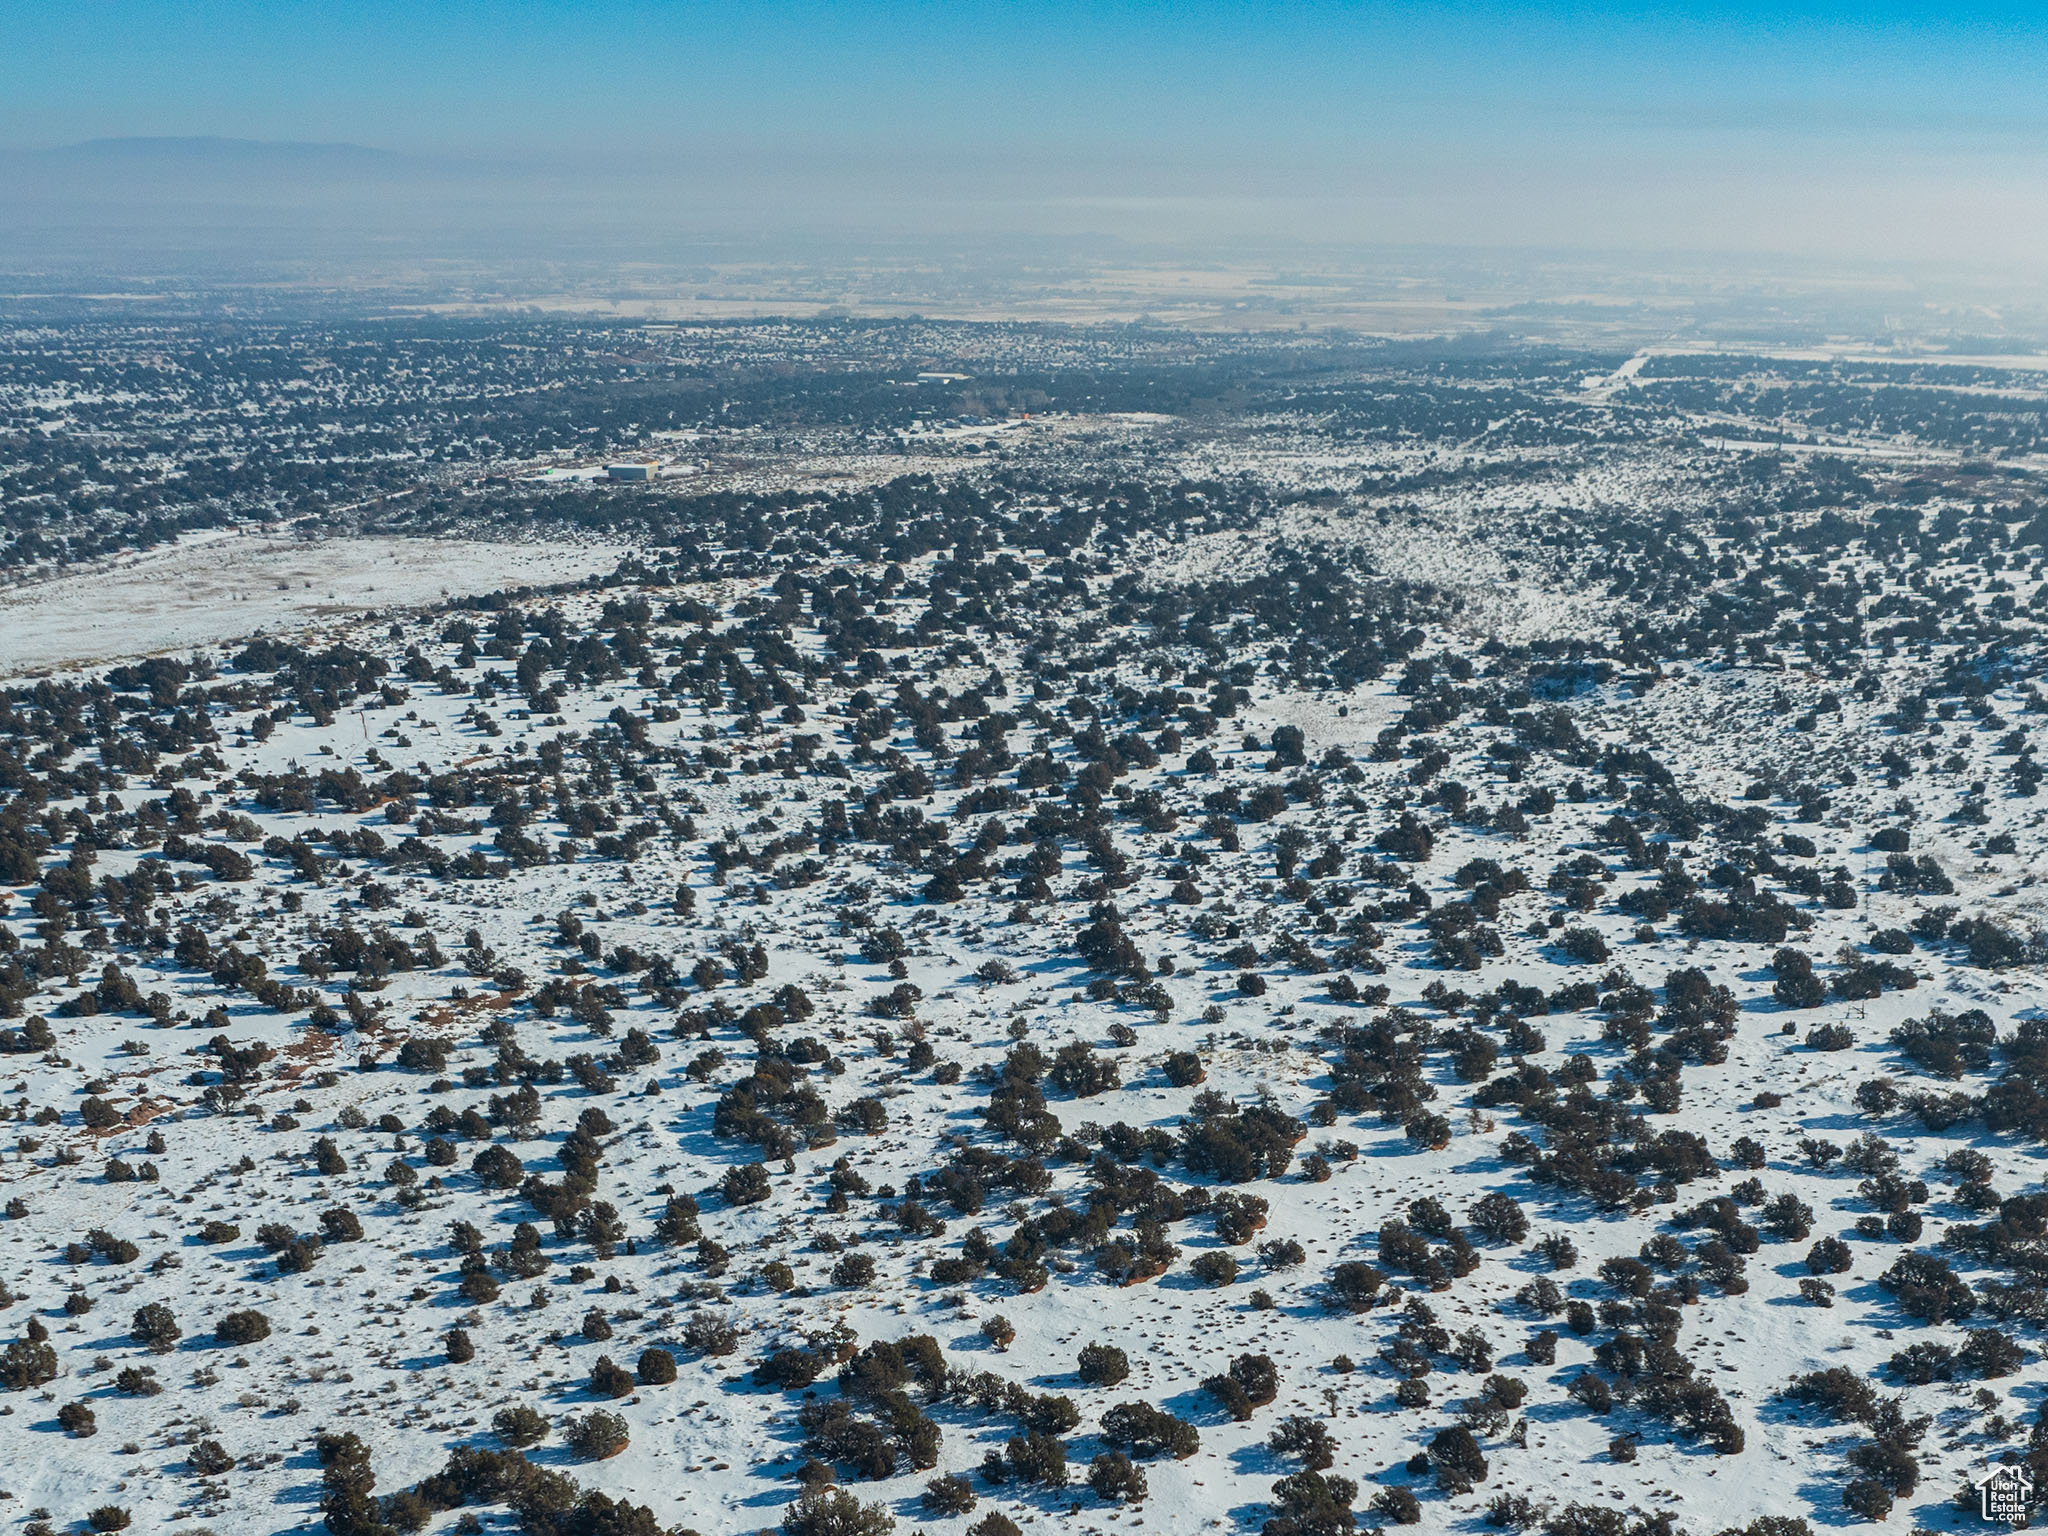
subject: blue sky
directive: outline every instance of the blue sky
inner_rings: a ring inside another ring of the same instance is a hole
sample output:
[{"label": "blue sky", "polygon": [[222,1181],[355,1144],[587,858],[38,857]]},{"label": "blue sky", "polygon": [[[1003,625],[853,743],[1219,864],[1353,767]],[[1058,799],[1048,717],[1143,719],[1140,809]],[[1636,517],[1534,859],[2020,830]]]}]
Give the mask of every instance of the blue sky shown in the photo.
[{"label": "blue sky", "polygon": [[1481,139],[1511,124],[1568,135],[1598,129],[1685,134],[1760,128],[1817,135],[2033,135],[2048,121],[2048,31],[2038,10],[1884,6],[1523,6],[906,4],[452,3],[46,0],[0,7],[0,142],[48,144],[109,135],[193,134],[350,140],[402,150],[481,153],[670,148],[711,136],[769,143],[819,138],[909,149],[934,132],[975,144],[1085,143],[1368,142],[1379,128]]},{"label": "blue sky", "polygon": [[[1883,245],[1882,219],[1848,214],[1876,200],[1903,222],[1983,219],[2048,187],[2048,27],[2023,6],[1537,4],[1480,6],[1129,4],[761,5],[500,3],[0,0],[0,146],[45,147],[107,136],[193,135],[353,142],[425,157],[665,176],[711,203],[745,205],[749,186],[791,218],[830,193],[840,208],[981,201],[1018,220],[1053,201],[1082,222],[1147,215],[1358,238],[1483,240],[1490,208],[1545,236],[1587,231],[1627,243],[1724,241],[1748,247],[1820,199],[1795,247],[1836,232],[1857,248]],[[2029,214],[2022,230],[1989,233],[2021,255],[2036,235]]]}]

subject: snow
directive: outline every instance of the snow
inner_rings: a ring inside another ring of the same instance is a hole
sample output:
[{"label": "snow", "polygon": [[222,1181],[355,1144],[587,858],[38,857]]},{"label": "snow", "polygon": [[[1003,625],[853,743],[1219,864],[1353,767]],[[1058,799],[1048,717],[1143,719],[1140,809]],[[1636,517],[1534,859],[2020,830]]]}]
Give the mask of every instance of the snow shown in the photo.
[{"label": "snow", "polygon": [[[1303,1116],[1326,1094],[1330,1051],[1316,1029],[1376,1010],[1329,1001],[1319,978],[1276,969],[1263,997],[1243,998],[1213,945],[1191,935],[1158,876],[1162,837],[1133,840],[1134,863],[1148,866],[1120,897],[1147,956],[1176,956],[1164,1020],[1090,999],[1069,942],[1089,904],[1071,893],[1078,860],[1046,926],[1013,924],[994,891],[941,910],[917,898],[923,875],[873,846],[788,891],[738,874],[714,886],[698,848],[727,827],[793,830],[839,785],[820,777],[662,773],[656,786],[697,823],[694,842],[658,838],[632,864],[588,856],[477,881],[383,874],[389,909],[363,910],[339,872],[320,887],[278,865],[171,898],[219,944],[232,938],[300,985],[296,961],[321,926],[422,919],[450,956],[370,994],[382,1020],[330,1038],[165,958],[135,975],[172,996],[187,1022],[58,1016],[50,1055],[0,1056],[0,1091],[69,1111],[88,1081],[134,1123],[104,1136],[61,1122],[0,1168],[28,1214],[0,1225],[0,1277],[50,1324],[65,1373],[47,1389],[0,1401],[27,1449],[4,1459],[11,1514],[45,1506],[65,1521],[115,1499],[136,1512],[136,1529],[313,1529],[319,1476],[305,1447],[314,1430],[353,1430],[371,1445],[381,1493],[435,1471],[450,1448],[488,1443],[491,1414],[514,1401],[559,1423],[597,1405],[632,1426],[623,1454],[578,1462],[555,1436],[533,1458],[590,1486],[654,1506],[662,1522],[734,1536],[772,1526],[794,1492],[799,1397],[753,1386],[747,1372],[768,1346],[840,1321],[861,1341],[933,1333],[957,1367],[1071,1397],[1082,1407],[1071,1459],[1085,1465],[1103,1410],[1131,1399],[1170,1407],[1200,1426],[1201,1450],[1145,1464],[1152,1496],[1137,1510],[1015,1486],[982,1492],[1029,1529],[1087,1532],[1256,1530],[1292,1463],[1264,1449],[1280,1417],[1327,1419],[1340,1446],[1334,1472],[1381,1487],[1426,1487],[1401,1470],[1478,1375],[1438,1366],[1424,1410],[1398,1408],[1378,1358],[1400,1309],[1338,1314],[1323,1301],[1331,1266],[1375,1255],[1374,1234],[1424,1194],[1462,1218],[1480,1195],[1508,1189],[1530,1215],[1530,1244],[1483,1246],[1479,1268],[1428,1299],[1450,1331],[1482,1329],[1531,1388],[1526,1449],[1488,1438],[1490,1475],[1476,1496],[1424,1499],[1424,1532],[1481,1530],[1486,1498],[1530,1495],[1669,1511],[1709,1533],[1764,1514],[1839,1524],[1847,1430],[1799,1417],[1774,1397],[1791,1374],[1844,1364],[1869,1377],[1911,1337],[1958,1341],[1956,1326],[1904,1327],[1876,1280],[1901,1244],[1851,1237],[1854,1265],[1823,1310],[1800,1298],[1807,1241],[1767,1240],[1729,1295],[1709,1287],[1683,1317],[1681,1344],[1736,1409],[1746,1449],[1723,1458],[1626,1409],[1593,1418],[1564,1396],[1598,1337],[1563,1334],[1553,1365],[1521,1352],[1543,1323],[1515,1295],[1546,1270],[1534,1237],[1566,1233],[1578,1245],[1574,1299],[1609,1299],[1601,1262],[1633,1255],[1675,1210],[1608,1211],[1536,1183],[1502,1158],[1513,1110],[1465,1112],[1471,1091],[1437,1054],[1427,1070],[1454,1133],[1441,1150],[1349,1114],[1311,1132],[1301,1151],[1328,1143],[1329,1181],[1264,1180],[1265,1239],[1293,1238],[1308,1252],[1298,1268],[1235,1250],[1244,1274],[1234,1286],[1200,1286],[1187,1261],[1218,1244],[1207,1222],[1176,1223],[1166,1276],[1113,1286],[1078,1254],[1040,1292],[928,1277],[975,1224],[1007,1236],[1015,1217],[999,1196],[939,1237],[906,1237],[879,1218],[879,1201],[828,1214],[818,1198],[835,1158],[898,1190],[969,1141],[986,1145],[978,1081],[1020,1034],[1047,1050],[1085,1039],[1122,1066],[1123,1087],[1083,1100],[1054,1095],[1049,1106],[1070,1134],[1118,1122],[1174,1129],[1197,1091],[1167,1085],[1167,1051],[1201,1048],[1206,1082]],[[759,940],[768,976],[735,999],[756,1002],[784,983],[803,986],[817,1016],[792,1029],[828,1041],[845,1072],[814,1080],[834,1105],[880,1096],[888,1124],[798,1152],[768,1201],[740,1209],[706,1193],[753,1153],[711,1131],[712,1105],[747,1069],[729,1028],[714,1036],[730,1059],[704,1082],[681,1069],[701,1045],[668,1036],[672,1013],[636,991],[616,1023],[648,1028],[660,1063],[620,1074],[621,1092],[593,1096],[568,1081],[545,1089],[544,1136],[505,1143],[551,1176],[554,1144],[579,1113],[601,1105],[614,1120],[599,1194],[619,1205],[636,1248],[598,1259],[580,1244],[548,1244],[554,1266],[492,1302],[456,1296],[447,1222],[476,1220],[494,1249],[532,1212],[514,1195],[481,1192],[461,1169],[409,1211],[380,1183],[391,1134],[344,1123],[394,1113],[416,1163],[421,1119],[435,1104],[483,1110],[486,1014],[502,1015],[531,1053],[549,1056],[616,1048],[567,1016],[537,1017],[462,966],[458,945],[472,929],[533,980],[587,973],[553,939],[562,912],[684,967],[728,939]],[[1527,477],[1362,489],[1376,475],[1419,474],[1421,452],[1352,450],[1277,432],[1261,442],[1177,440],[1155,419],[1039,427],[1193,480],[1255,472],[1294,499],[1248,530],[1142,536],[1123,561],[1150,584],[1254,576],[1307,549],[1381,579],[1425,583],[1453,598],[1422,649],[1488,666],[1484,640],[1611,638],[1635,610],[1584,572],[1597,549],[1536,543],[1522,520],[1622,506],[1653,520],[1701,512],[1708,455],[1670,442],[1545,455]],[[439,597],[516,585],[556,586],[612,569],[619,546],[418,539],[198,541],[0,598],[0,653],[11,676],[74,673],[89,662],[223,645],[259,629],[449,662]],[[1727,985],[1741,1002],[1726,1062],[1686,1067],[1684,1110],[1655,1122],[1702,1135],[1718,1155],[1743,1135],[1765,1143],[1769,1194],[1792,1193],[1815,1209],[1814,1235],[1846,1233],[1867,1208],[1855,1173],[1799,1153],[1803,1136],[1847,1141],[1877,1124],[1857,1106],[1865,1079],[1900,1069],[1890,1030],[1937,1007],[1985,1007],[2004,1031],[2048,1004],[2037,969],[1992,974],[1923,948],[1913,991],[1786,1010],[1757,946],[1691,939],[1667,923],[1645,937],[1611,904],[1572,920],[1598,930],[1618,966],[1652,988],[1682,965]],[[1841,947],[1904,924],[1923,904],[1881,886],[1868,833],[1899,818],[1873,759],[1891,739],[1879,717],[1941,659],[1901,655],[1867,698],[1795,732],[1787,720],[1838,687],[1815,669],[1771,663],[1673,662],[1658,685],[1590,685],[1570,706],[1597,745],[1652,744],[1683,790],[1723,803],[1763,775],[1829,787],[1822,819],[1799,823],[1790,803],[1768,802],[1784,828],[1818,844],[1813,867],[1849,867],[1853,909],[1804,904],[1816,926],[1796,941],[1825,969]],[[259,742],[220,712],[226,771],[187,784],[284,839],[349,826],[406,835],[382,810],[264,812],[233,780],[243,770],[412,768],[425,777],[587,735],[623,707],[655,744],[765,756],[798,729],[838,747],[837,696],[801,725],[736,740],[731,714],[622,679],[568,690],[558,720],[424,683],[321,724],[297,713]],[[1566,766],[1539,758],[1525,783],[1506,781],[1488,750],[1499,729],[1470,716],[1438,732],[1445,774],[1502,803],[1532,786],[1560,792],[1525,835],[1481,830],[1417,806],[1439,828],[1418,880],[1439,902],[1456,896],[1449,874],[1475,856],[1524,868],[1536,888],[1503,903],[1503,955],[1477,977],[1443,972],[1418,924],[1387,924],[1387,1001],[1448,1028],[1423,990],[1521,981],[1547,992],[1596,976],[1530,930],[1553,906],[1542,879],[1564,859],[1598,851],[1618,892],[1635,883],[1596,829],[1617,806],[1598,791],[1571,799]],[[1265,773],[1263,742],[1283,724],[1307,735],[1308,760],[1339,748],[1364,774],[1355,804],[1293,807],[1202,871],[1204,897],[1265,943],[1305,918],[1272,899],[1269,842],[1282,825],[1338,842],[1348,862],[1412,793],[1408,762],[1374,763],[1380,733],[1412,703],[1390,676],[1345,691],[1296,689],[1263,675],[1211,745],[1232,781],[1250,787]],[[2041,812],[1999,799],[1994,826],[1954,819],[1987,745],[1966,721],[1950,728],[1965,768],[1914,780],[1913,850],[1940,858],[1965,910],[2048,917]],[[1959,1477],[2009,1447],[1982,1427],[1971,1393],[2029,1413],[2039,1402],[2039,1363],[2016,1379],[1905,1388],[1912,1411],[1936,1414],[1919,1493],[1896,1518],[1935,1529],[1968,1525],[1944,1502]],[[965,1070],[943,1085],[877,1045],[864,1010],[895,979],[836,923],[849,898],[910,941],[919,1020],[939,1056]],[[932,1408],[945,1431],[939,1466],[851,1486],[905,1528],[953,1532],[970,1522],[921,1514],[916,1498],[937,1472],[970,1474],[1015,1425]],[[1910,1176],[1966,1144],[1993,1162],[2002,1192],[2040,1187],[2042,1148],[1979,1128],[1936,1135],[1894,1116],[1880,1129]],[[257,1113],[213,1112],[191,1076],[212,1029],[197,1022],[216,1002],[235,1041],[282,1049],[249,1100]],[[306,1230],[336,1202],[362,1217],[362,1244],[332,1244],[312,1273],[281,1277],[253,1240],[267,1221]],[[664,1184],[703,1199],[705,1231],[732,1251],[717,1281],[647,1235]],[[1279,1364],[1279,1398],[1235,1424],[1203,1399],[1200,1383],[1239,1353],[1268,1351]],[[1582,1051],[1607,1074],[1627,1055],[1592,1013],[1548,1013],[1527,1060],[1554,1070]],[[662,1346],[679,1354],[680,1378],[601,1404],[583,1388],[598,1356]],[[396,1068],[398,1040],[416,1032],[460,1045],[445,1093]],[[102,1225],[143,1249],[132,1266],[69,1266],[61,1246]],[[137,1306],[169,1304],[187,1332],[153,1362],[125,1338]],[[1076,1379],[1075,1356],[1090,1341],[1121,1346],[1133,1362],[1128,1382],[1097,1390]],[[160,1183],[107,1185],[102,1157],[134,1159],[149,1127],[165,1132]],[[678,1342],[692,1312],[732,1318],[739,1352],[693,1357]],[[277,1330],[263,1345],[220,1347],[210,1329],[224,1311],[257,1305]],[[836,1287],[824,1234],[876,1257],[875,1283]],[[216,1437],[242,1461],[230,1477],[190,1476],[184,1447]],[[1190,656],[1148,675],[1145,637],[1109,635],[1134,686],[1176,675]],[[113,1366],[154,1363],[161,1396],[126,1397],[107,1389]],[[1176,762],[1131,776],[1186,802],[1207,787]],[[89,1401],[100,1419],[90,1441],[54,1431],[58,1402]],[[946,676],[1031,678],[1016,648]],[[305,1156],[316,1135],[333,1135],[352,1165],[323,1178]],[[768,580],[690,591],[728,617]],[[553,599],[575,625],[595,629],[604,593]],[[800,1291],[778,1295],[756,1279],[769,1259],[796,1270]],[[1840,1024],[1855,1043],[1840,1053],[1807,1047],[1814,1024]],[[1427,462],[1457,469],[1527,457],[1504,449]],[[445,1329],[467,1327],[477,1357],[444,1362]],[[613,1337],[587,1342],[576,1330],[591,1307],[609,1314]],[[1724,1193],[1740,1172],[1678,1190],[1677,1205]],[[1005,1350],[984,1339],[980,1323],[999,1312],[1016,1327]],[[432,834],[443,851],[489,846],[489,832]],[[1085,1199],[1085,1168],[1055,1167],[1062,1197]],[[74,1320],[53,1310],[75,1283],[96,1305]],[[125,874],[143,855],[102,851],[96,873]],[[234,1243],[202,1245],[200,1221],[242,1228]],[[1645,1437],[1633,1462],[1608,1456],[1623,1429]],[[956,792],[942,782],[928,815],[947,820]],[[985,983],[984,963],[1014,965],[1017,983]],[[685,918],[669,904],[686,884],[699,905]],[[1992,701],[2020,718],[2016,683]]]},{"label": "snow", "polygon": [[417,608],[457,595],[520,586],[551,586],[610,571],[624,552],[618,544],[370,537],[303,540],[252,533],[193,537],[180,543],[0,591],[0,677],[36,676],[72,666],[209,646],[257,632],[283,638],[319,634],[367,610]]}]

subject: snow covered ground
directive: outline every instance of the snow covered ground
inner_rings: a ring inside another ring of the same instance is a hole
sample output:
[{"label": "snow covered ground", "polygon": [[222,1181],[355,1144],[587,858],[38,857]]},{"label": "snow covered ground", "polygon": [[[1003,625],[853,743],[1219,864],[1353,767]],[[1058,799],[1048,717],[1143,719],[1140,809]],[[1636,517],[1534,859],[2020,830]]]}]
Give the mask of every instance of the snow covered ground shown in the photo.
[{"label": "snow covered ground", "polygon": [[259,632],[277,636],[314,634],[367,610],[410,608],[480,591],[568,583],[613,569],[622,552],[616,544],[369,538],[298,539],[253,532],[205,535],[0,591],[0,677],[34,676],[77,665],[184,650]]},{"label": "snow covered ground", "polygon": [[[18,1343],[45,1329],[54,1373],[0,1396],[6,1514],[67,1524],[115,1504],[142,1530],[260,1534],[319,1525],[318,1432],[359,1435],[383,1496],[507,1439],[494,1416],[522,1403],[551,1422],[529,1460],[705,1536],[773,1529],[811,1456],[905,1531],[965,1532],[996,1510],[1030,1531],[1257,1531],[1303,1460],[1269,1441],[1290,1414],[1324,1423],[1360,1522],[1446,1531],[1541,1525],[1567,1504],[1668,1514],[1701,1534],[1775,1515],[1849,1526],[1850,1455],[1877,1435],[1786,1401],[1793,1376],[1840,1367],[1928,1421],[1894,1524],[1959,1531],[1955,1484],[2025,1450],[2043,1404],[2039,1317],[1991,1315],[2000,1266],[1944,1241],[2042,1187],[2044,1143],[1982,1118],[2000,1047],[1946,1078],[1901,1050],[1900,1025],[1978,1009],[2006,1047],[2042,1011],[2043,811],[2013,783],[2039,721],[2041,554],[1957,538],[1916,553],[1804,548],[1805,511],[1747,542],[1719,527],[1712,456],[1672,442],[1552,455],[1517,479],[1427,478],[1420,452],[1167,438],[1146,422],[1102,445],[1213,489],[1215,525],[1144,528],[1107,552],[988,540],[637,577],[467,613],[415,611],[445,596],[609,572],[619,547],[383,540],[210,544],[0,599],[11,674],[96,683],[116,656],[209,653],[148,709],[149,676],[113,674],[135,709],[98,731],[91,690],[12,694],[8,773],[120,773],[59,783],[0,828],[33,858],[0,907],[22,989],[6,1028],[50,1027],[0,1058],[17,1137],[0,1170],[0,1270]],[[899,1443],[880,1466],[823,1454],[805,1411],[840,1402],[838,1325],[860,1346],[931,1335],[955,1387],[905,1394],[941,1431],[929,1466]],[[1255,1235],[1112,1203],[1104,1231],[1045,1243],[1042,1271],[954,1273],[977,1230],[1001,1251],[1148,1174],[1177,1194],[1264,1201]],[[1116,1503],[1083,1482],[1113,1406],[1136,1400],[1194,1424],[1199,1450],[1145,1459],[1146,1499]],[[1804,592],[1749,650],[1688,642],[1657,588],[1677,570],[1727,602]],[[1043,1089],[1056,1128],[1025,1143],[990,1116],[1022,1044],[1114,1067],[1116,1082]],[[1616,1360],[1664,1325],[1740,1446],[1656,1407]],[[972,1381],[1069,1398],[1067,1484],[983,1477],[1033,1412]],[[1284,1168],[1237,1180],[1188,1162],[1192,1131],[1250,1107],[1293,1125]],[[1779,946],[1688,914],[1735,892],[1780,904],[1822,995],[1782,1002]],[[1913,1342],[1958,1349],[1986,1327],[2027,1352],[2021,1366],[1912,1383],[1886,1364]],[[1975,1288],[1970,1316],[1914,1316],[1892,1277],[1909,1254],[1940,1258]],[[1560,1104],[1622,1125],[1582,1151],[1625,1184],[1603,1197],[1530,1161],[1571,1151]],[[1417,1102],[1344,1100],[1381,1025],[1412,1060]],[[2035,943],[1994,965],[1925,923],[1942,906]],[[1335,617],[1273,574],[1313,555],[1355,580]],[[1207,1382],[1261,1354],[1275,1391],[1240,1419]],[[758,1379],[773,1350],[809,1342],[833,1357],[808,1389]],[[600,1396],[591,1369],[658,1348],[680,1371]],[[565,1431],[594,1410],[619,1414],[629,1443],[605,1460],[572,1451]],[[1110,968],[1077,949],[1109,901],[1131,954]],[[1383,1270],[1375,1306],[1344,1311],[1331,1280],[1354,1261]],[[562,1232],[541,1208],[583,1155],[597,1170]],[[109,966],[163,1006],[78,1006]],[[1091,1387],[1076,1372],[1084,1344],[1121,1348],[1130,1376]],[[933,1514],[919,1498],[941,1473],[970,1481],[974,1513]],[[1485,1471],[1460,1489],[1441,1436],[1467,1426]],[[361,935],[406,948],[388,975],[339,959]],[[1172,1261],[1140,1280],[1114,1248],[1163,1236]],[[279,1232],[316,1233],[338,1211],[316,1259],[281,1269]],[[1528,1230],[1489,1237],[1474,1210],[1508,1193]],[[1947,631],[1880,639],[1920,604],[1949,606]],[[151,1303],[183,1331],[156,1354],[133,1331]],[[243,1308],[264,1313],[267,1337],[224,1343],[215,1328]],[[1917,1092],[1974,1096],[1948,1125],[1909,1105]],[[1963,619],[2003,600],[2011,630],[1986,643]],[[1425,1233],[1432,1260],[1404,1273],[1397,1220]],[[1232,475],[1274,500],[1232,526]],[[177,872],[132,914],[128,880],[165,865]],[[1809,1255],[1828,1237],[1847,1245],[1822,1294]],[[656,1224],[686,1194],[706,1243]],[[1687,1036],[1691,985],[1726,1015]],[[232,661],[256,630],[304,647]],[[1855,578],[1854,630],[1820,599]],[[468,1512],[490,1529],[521,1528],[501,1499]],[[1873,997],[1852,982],[1876,961],[1901,967]],[[1712,1166],[1654,1163],[1696,1136]],[[232,952],[293,990],[265,1000]],[[1939,864],[1902,889],[1892,852]],[[1588,1411],[1586,1377],[1617,1387],[1611,1412]],[[784,1135],[735,1132],[755,1103]],[[526,1221],[546,1265],[514,1257]],[[1370,641],[1370,675],[1335,669]]]}]

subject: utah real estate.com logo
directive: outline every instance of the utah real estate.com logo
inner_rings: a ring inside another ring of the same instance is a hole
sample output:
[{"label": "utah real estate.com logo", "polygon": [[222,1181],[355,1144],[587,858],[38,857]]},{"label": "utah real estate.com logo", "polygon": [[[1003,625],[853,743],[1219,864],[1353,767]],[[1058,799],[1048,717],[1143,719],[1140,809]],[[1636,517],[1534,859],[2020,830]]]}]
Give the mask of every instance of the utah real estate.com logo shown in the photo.
[{"label": "utah real estate.com logo", "polygon": [[2025,1468],[2019,1465],[2002,1465],[1994,1468],[1976,1483],[1982,1517],[1987,1522],[2018,1526],[2028,1521],[2035,1495],[2034,1481]]}]

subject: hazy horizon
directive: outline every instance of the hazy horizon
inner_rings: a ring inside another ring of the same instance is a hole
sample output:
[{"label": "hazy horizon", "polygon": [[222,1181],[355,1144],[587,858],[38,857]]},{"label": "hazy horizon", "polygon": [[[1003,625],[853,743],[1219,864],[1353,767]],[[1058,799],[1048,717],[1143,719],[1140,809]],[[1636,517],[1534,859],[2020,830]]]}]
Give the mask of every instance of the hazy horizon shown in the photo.
[{"label": "hazy horizon", "polygon": [[55,4],[0,27],[0,270],[18,274],[278,276],[297,270],[385,283],[410,262],[505,272],[528,264],[685,265],[708,246],[794,264],[971,249],[995,265],[1063,252],[1188,261],[1423,250],[1526,268],[1559,252],[1650,285],[1682,268],[1687,283],[1830,280],[1852,294],[1873,275],[1949,304],[2035,303],[2048,230],[2048,50],[2019,8],[1651,7],[1549,3],[1458,7],[1289,6],[1252,15],[1217,6],[781,6],[732,9],[669,5],[356,6],[283,12],[231,0],[194,8]]}]

